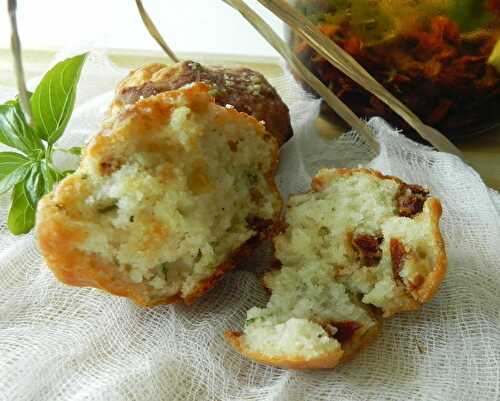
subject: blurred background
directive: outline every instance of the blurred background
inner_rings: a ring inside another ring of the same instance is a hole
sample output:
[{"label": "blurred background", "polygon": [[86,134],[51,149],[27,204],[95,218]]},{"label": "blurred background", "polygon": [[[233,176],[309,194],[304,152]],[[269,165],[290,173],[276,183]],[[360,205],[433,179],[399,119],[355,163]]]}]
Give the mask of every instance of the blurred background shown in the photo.
[{"label": "blurred background", "polygon": [[[92,0],[78,1],[56,0],[18,0],[18,21],[24,49],[36,49],[57,50],[75,43],[84,43],[93,44],[97,47],[116,49],[125,49],[158,50],[157,45],[147,33],[139,17],[134,0]],[[238,54],[257,56],[274,56],[275,52],[248,23],[242,23],[242,17],[220,0],[144,0],[144,5],[173,50],[179,52],[199,53]],[[1,4],[4,9],[0,14],[0,48],[9,48],[10,30],[5,4]],[[282,34],[282,23],[254,0],[247,3],[269,22],[278,33]]]}]

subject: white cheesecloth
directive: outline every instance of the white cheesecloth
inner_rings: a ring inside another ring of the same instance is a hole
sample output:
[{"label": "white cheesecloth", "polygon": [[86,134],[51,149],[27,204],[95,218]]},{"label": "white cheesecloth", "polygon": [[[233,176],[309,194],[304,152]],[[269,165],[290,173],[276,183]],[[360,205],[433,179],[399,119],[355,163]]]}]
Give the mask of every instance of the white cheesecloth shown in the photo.
[{"label": "white cheesecloth", "polygon": [[[332,370],[299,372],[268,367],[251,362],[238,354],[223,339],[224,330],[241,328],[247,308],[265,304],[267,296],[260,286],[257,273],[265,264],[265,254],[257,255],[229,274],[211,291],[193,306],[171,305],[142,310],[126,299],[112,296],[96,289],[70,287],[58,282],[42,260],[33,235],[13,237],[5,226],[10,196],[0,196],[0,401],[168,400],[371,401],[492,401],[500,399],[500,194],[487,188],[475,171],[456,157],[437,152],[408,140],[377,117],[370,121],[383,150],[375,160],[353,132],[334,142],[320,138],[313,125],[320,103],[303,92],[289,76],[272,81],[290,107],[295,136],[283,149],[277,179],[283,195],[307,189],[312,175],[322,166],[356,166],[361,164],[427,187],[443,204],[442,230],[449,259],[448,273],[437,295],[419,311],[399,315],[384,322],[379,337],[353,360]],[[78,146],[97,132],[117,81],[127,73],[112,66],[103,53],[94,52],[87,62],[79,85],[77,107],[59,146]],[[12,88],[0,88],[0,100],[4,101],[15,92]],[[76,163],[67,156],[59,164]]]}]

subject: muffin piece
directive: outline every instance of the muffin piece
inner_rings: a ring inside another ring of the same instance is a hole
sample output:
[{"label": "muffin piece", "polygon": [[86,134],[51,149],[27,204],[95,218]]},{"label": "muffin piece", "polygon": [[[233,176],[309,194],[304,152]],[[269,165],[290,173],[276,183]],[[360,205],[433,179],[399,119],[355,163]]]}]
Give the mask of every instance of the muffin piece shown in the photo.
[{"label": "muffin piece", "polygon": [[417,309],[435,293],[446,273],[447,259],[439,228],[441,210],[440,201],[429,196],[426,190],[418,186],[408,185],[395,178],[368,169],[323,169],[313,179],[311,192],[290,197],[286,211],[286,229],[274,239],[275,253],[280,267],[264,275],[264,284],[272,294],[266,308],[253,308],[248,311],[244,331],[225,333],[229,342],[244,355],[259,362],[287,368],[330,368],[352,355],[374,337],[378,329],[378,316],[388,317],[399,312]]},{"label": "muffin piece", "polygon": [[49,266],[60,280],[70,285],[98,287],[117,295],[129,297],[139,305],[148,306],[179,301],[190,303],[211,287],[225,272],[233,267],[236,258],[245,248],[270,234],[281,212],[282,203],[273,179],[277,163],[278,147],[274,138],[253,117],[216,105],[206,84],[198,83],[179,90],[162,93],[136,102],[106,124],[85,150],[79,168],[39,202],[36,231],[40,248]]},{"label": "muffin piece", "polygon": [[173,65],[167,66],[163,64],[150,64],[133,71],[118,85],[115,98],[110,109],[111,116],[120,111],[125,105],[132,104],[141,99],[163,92],[177,89],[194,82],[204,82],[210,86],[210,93],[215,99],[216,103],[222,106],[234,107],[237,111],[244,112],[265,123],[267,131],[274,135],[280,146],[293,135],[288,109],[276,91],[260,73],[246,68],[240,68],[234,69],[218,67],[208,67],[192,61],[184,61]]}]

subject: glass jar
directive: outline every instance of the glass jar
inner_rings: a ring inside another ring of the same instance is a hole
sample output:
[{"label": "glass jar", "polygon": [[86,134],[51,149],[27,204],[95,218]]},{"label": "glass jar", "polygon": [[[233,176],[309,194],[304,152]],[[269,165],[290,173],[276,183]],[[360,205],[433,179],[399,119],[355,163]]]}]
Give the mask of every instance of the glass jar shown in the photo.
[{"label": "glass jar", "polygon": [[[426,123],[437,128],[450,138],[464,137],[487,130],[500,124],[500,0],[296,0],[290,2],[314,23],[319,29],[349,53],[382,84],[411,109]],[[379,100],[334,68],[297,35],[289,32],[288,41],[293,50],[312,72],[361,117],[381,116],[411,136],[416,135],[401,119]],[[334,113],[323,107],[327,116]]]}]

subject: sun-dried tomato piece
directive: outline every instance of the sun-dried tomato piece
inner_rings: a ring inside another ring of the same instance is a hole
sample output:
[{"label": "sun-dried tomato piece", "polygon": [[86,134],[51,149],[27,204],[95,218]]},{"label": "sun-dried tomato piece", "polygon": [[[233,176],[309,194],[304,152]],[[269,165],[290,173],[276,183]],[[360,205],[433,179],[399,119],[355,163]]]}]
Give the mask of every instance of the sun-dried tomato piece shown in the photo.
[{"label": "sun-dried tomato piece", "polygon": [[356,236],[352,240],[352,244],[359,254],[361,262],[364,266],[374,266],[378,264],[382,256],[382,250],[380,249],[380,245],[383,241],[383,236],[381,235],[376,236],[365,234],[361,234]]},{"label": "sun-dried tomato piece", "polygon": [[429,192],[425,189],[420,186],[416,185],[401,184],[400,190],[396,196],[399,215],[405,217],[412,217],[419,213],[423,210],[423,206],[428,196]]},{"label": "sun-dried tomato piece", "polygon": [[[368,43],[370,39],[361,34],[357,26],[350,21],[335,24],[322,22],[318,23],[320,30],[351,54],[371,75],[413,111],[427,124],[435,126],[451,138],[483,130],[485,126],[494,124],[500,102],[499,76],[487,62],[498,39],[495,30],[487,28],[485,24],[472,35],[460,33],[460,28],[455,21],[443,15],[429,17],[429,24],[411,24],[397,34],[394,38],[363,46],[359,39]],[[405,134],[417,140],[422,140],[414,130],[386,105],[382,103],[359,85],[338,71],[298,36],[294,34],[293,39],[298,54],[307,67],[359,116],[380,116],[402,129]],[[497,22],[500,15],[500,0],[485,0],[491,19],[490,24]],[[337,118],[323,103],[322,111],[327,118]],[[324,10],[326,16],[330,11]]]},{"label": "sun-dried tomato piece", "polygon": [[105,160],[101,162],[100,162],[99,166],[101,174],[106,176],[111,174],[120,168],[121,164],[121,162],[117,160],[109,159],[110,160]]},{"label": "sun-dried tomato piece", "polygon": [[437,38],[442,40],[446,40],[452,43],[457,43],[460,38],[460,31],[458,26],[455,22],[448,18],[443,16],[437,16],[432,20],[431,25],[431,31],[433,36]]},{"label": "sun-dried tomato piece", "polygon": [[247,225],[248,227],[257,231],[261,231],[266,229],[267,228],[272,224],[272,220],[259,218],[260,217],[252,217],[247,219]]},{"label": "sun-dried tomato piece", "polygon": [[325,35],[331,38],[333,37],[335,33],[339,30],[339,27],[334,25],[328,24],[324,24],[320,26],[319,25],[319,30]]},{"label": "sun-dried tomato piece", "polygon": [[492,11],[496,12],[500,12],[500,0],[489,0],[488,3],[488,8]]},{"label": "sun-dried tomato piece", "polygon": [[229,149],[230,147],[231,152],[236,152],[238,149],[238,141],[234,141],[230,140],[228,142]]},{"label": "sun-dried tomato piece", "polygon": [[393,272],[395,279],[401,280],[400,272],[402,267],[403,260],[406,254],[405,246],[397,239],[393,238],[390,241],[390,249],[392,265]]},{"label": "sun-dried tomato piece", "polygon": [[425,281],[425,278],[422,276],[421,275],[417,275],[410,284],[409,289],[413,291],[419,289]]},{"label": "sun-dried tomato piece", "polygon": [[354,56],[355,56],[361,53],[361,50],[363,46],[363,42],[357,37],[350,37],[349,39],[344,42],[343,47],[345,51]]},{"label": "sun-dried tomato piece", "polygon": [[441,121],[446,117],[446,115],[453,105],[454,103],[452,100],[448,99],[442,99],[436,107],[429,116],[429,120],[432,124],[436,124]]},{"label": "sun-dried tomato piece", "polygon": [[325,330],[330,336],[334,338],[342,344],[351,340],[355,333],[361,326],[361,325],[354,321],[332,321],[322,325]]}]

